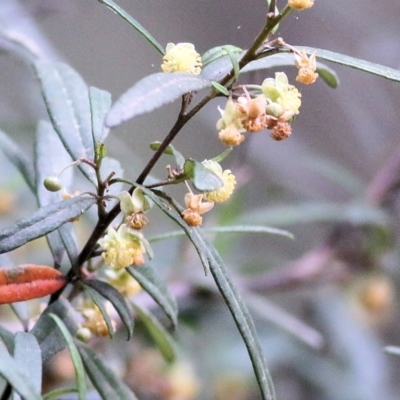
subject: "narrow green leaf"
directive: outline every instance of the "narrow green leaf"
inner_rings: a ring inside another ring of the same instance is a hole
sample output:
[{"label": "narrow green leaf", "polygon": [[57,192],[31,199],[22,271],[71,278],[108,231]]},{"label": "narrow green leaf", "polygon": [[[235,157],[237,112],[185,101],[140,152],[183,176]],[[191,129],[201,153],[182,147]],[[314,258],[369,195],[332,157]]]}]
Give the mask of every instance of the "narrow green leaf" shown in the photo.
[{"label": "narrow green leaf", "polygon": [[217,82],[216,81],[212,81],[212,86],[222,94],[226,96],[229,96],[229,91],[223,86]]},{"label": "narrow green leaf", "polygon": [[263,400],[275,400],[275,395],[273,385],[259,341],[257,333],[252,319],[238,292],[230,280],[225,266],[217,251],[207,240],[199,228],[188,228],[176,210],[180,210],[179,206],[174,200],[163,194],[163,197],[169,200],[170,205],[164,203],[157,195],[163,193],[157,192],[155,193],[142,187],[143,192],[150,197],[159,208],[182,227],[185,231],[195,247],[205,270],[210,269],[216,283],[235,321],[241,335],[247,348],[261,392]]},{"label": "narrow green leaf", "polygon": [[115,374],[92,349],[79,343],[78,350],[82,359],[86,372],[90,379],[93,385],[101,396],[103,400],[117,399],[126,400],[137,400],[137,398],[129,388]]},{"label": "narrow green leaf", "polygon": [[359,70],[393,81],[400,82],[400,70],[395,69],[391,68],[378,64],[352,57],[346,55],[325,50],[308,47],[300,46],[295,47],[300,50],[304,50],[310,54],[317,50],[317,59],[321,59],[326,61],[330,61],[340,65],[342,65]]},{"label": "narrow green leaf", "polygon": [[48,205],[41,208],[29,216],[18,220],[15,224],[10,227],[0,231],[0,253],[5,253],[21,246],[26,243],[43,236],[53,231],[62,225],[68,222],[72,219],[80,216],[90,207],[97,202],[93,196],[79,196],[70,199]]},{"label": "narrow green leaf", "polygon": [[[185,160],[184,156],[178,151],[177,151],[173,145],[169,145],[164,151],[164,154],[166,154],[174,156],[176,163],[179,168],[183,168],[183,167]],[[161,144],[161,142],[154,142],[150,144],[150,148],[154,151],[158,150]]]},{"label": "narrow green leaf", "polygon": [[[35,173],[36,177],[35,192],[38,203],[42,207],[62,200],[61,192],[51,192],[46,189],[43,182],[47,177],[53,176],[60,171],[66,166],[71,163],[71,158],[64,147],[52,126],[48,121],[41,120],[38,125],[36,132],[35,149]],[[59,232],[51,232],[46,237],[56,265],[60,265],[65,251],[65,249]],[[60,179],[63,186],[68,190],[72,183],[73,171],[70,169],[64,171]],[[70,236],[72,227],[68,224],[68,228],[63,230],[63,237]]]},{"label": "narrow green leaf", "polygon": [[43,400],[51,400],[56,399],[54,400],[60,399],[67,398],[63,396],[65,395],[78,393],[78,389],[75,387],[69,387],[67,388],[55,389],[43,395]]},{"label": "narrow green leaf", "polygon": [[205,167],[201,163],[191,159],[187,159],[184,164],[184,172],[187,177],[191,179],[195,188],[200,191],[210,191],[215,190],[223,186],[223,182],[221,178],[211,171]]},{"label": "narrow green leaf", "polygon": [[120,317],[122,321],[125,325],[128,333],[128,340],[130,339],[133,333],[133,329],[134,323],[131,311],[122,295],[113,287],[105,282],[95,279],[85,279],[81,281],[81,282],[95,290],[99,293],[105,298],[110,301],[116,310]]},{"label": "narrow green leaf", "polygon": [[222,46],[218,46],[208,50],[202,55],[202,62],[203,68],[217,59],[227,55],[229,51],[231,54],[236,53],[241,53],[244,51],[240,48],[232,45],[226,45]]},{"label": "narrow green leaf", "polygon": [[14,359],[17,365],[19,372],[27,377],[37,393],[41,393],[42,381],[42,365],[41,350],[35,336],[29,333],[23,332],[18,332],[15,337]]},{"label": "narrow green leaf", "polygon": [[78,400],[86,400],[86,389],[85,376],[83,364],[76,346],[70,333],[68,329],[63,322],[57,315],[50,313],[49,316],[55,321],[63,336],[68,346],[73,364],[74,365],[76,381],[78,390]]},{"label": "narrow green leaf", "polygon": [[400,356],[400,347],[394,346],[386,346],[384,349],[384,351],[385,353],[397,356]]},{"label": "narrow green leaf", "polygon": [[33,164],[29,160],[17,144],[7,134],[0,130],[0,148],[13,165],[20,171],[23,177],[30,188],[34,193],[35,187],[35,176]]},{"label": "narrow green leaf", "polygon": [[155,73],[144,78],[138,82],[120,97],[112,107],[106,118],[105,122],[108,127],[115,127],[128,120],[142,114],[150,112],[181,97],[185,93],[211,87],[211,82],[198,76],[188,73]]},{"label": "narrow green leaf", "polygon": [[101,312],[102,314],[108,330],[110,337],[113,337],[114,333],[114,329],[111,318],[110,317],[107,311],[105,304],[104,305],[105,299],[98,292],[87,285],[83,285],[86,292],[87,292]]},{"label": "narrow green leaf", "polygon": [[121,17],[126,21],[153,46],[160,54],[164,55],[165,53],[164,49],[148,31],[137,21],[124,10],[113,1],[111,0],[97,0],[101,3],[106,5],[110,9]]},{"label": "narrow green leaf", "polygon": [[[295,66],[295,59],[292,53],[280,53],[271,55],[254,61],[246,65],[240,72],[245,73],[264,69],[279,68]],[[339,79],[335,71],[330,68],[322,63],[317,63],[317,71],[319,74],[321,79],[323,79],[330,87],[335,88],[339,85]],[[317,53],[317,59],[319,56],[319,50]],[[302,48],[295,47],[301,51]]]},{"label": "narrow green leaf", "polygon": [[41,349],[43,362],[48,360],[57,353],[65,348],[66,344],[65,340],[54,320],[48,314],[52,313],[58,316],[68,328],[68,329],[74,336],[78,328],[76,321],[76,312],[68,301],[64,299],[60,299],[55,302],[46,308],[45,312],[41,314],[40,318],[32,329],[31,332],[37,339]]},{"label": "narrow green leaf", "polygon": [[41,400],[40,392],[36,388],[29,378],[29,377],[22,373],[19,368],[19,364],[15,361],[7,351],[2,343],[0,343],[0,374],[4,379],[10,383],[14,390],[20,394],[25,400]]},{"label": "narrow green leaf", "polygon": [[[66,64],[58,62],[38,61],[34,63],[34,69],[41,86],[43,95],[50,118],[54,128],[73,160],[77,160],[84,157],[92,161],[94,160],[94,146],[92,134],[90,104],[87,86],[79,74]],[[92,182],[96,184],[96,175],[92,167],[84,163],[80,163],[79,168],[86,177]]]},{"label": "narrow green leaf", "polygon": [[237,79],[239,76],[240,71],[239,68],[239,64],[236,55],[229,47],[230,46],[227,46],[223,48],[227,53],[230,59],[232,66],[234,74],[234,78]]},{"label": "narrow green leaf", "polygon": [[6,329],[0,325],[0,338],[7,348],[7,350],[11,353],[15,352],[14,351],[14,345],[15,337],[14,333],[11,332]]},{"label": "narrow green leaf", "polygon": [[95,87],[90,87],[89,90],[90,107],[91,113],[92,130],[93,140],[95,148],[102,142],[103,144],[108,135],[109,130],[104,124],[105,117],[109,110],[111,106],[111,94],[104,90],[99,89]]},{"label": "narrow green leaf", "polygon": [[172,337],[164,327],[158,320],[150,311],[145,309],[134,303],[133,302],[134,309],[147,329],[160,351],[165,360],[170,363],[174,362],[176,358],[176,345]]},{"label": "narrow green leaf", "polygon": [[176,299],[168,289],[165,283],[150,265],[143,265],[139,267],[128,267],[127,270],[138,282],[143,289],[149,294],[165,313],[172,323],[174,330],[177,324],[178,309]]}]

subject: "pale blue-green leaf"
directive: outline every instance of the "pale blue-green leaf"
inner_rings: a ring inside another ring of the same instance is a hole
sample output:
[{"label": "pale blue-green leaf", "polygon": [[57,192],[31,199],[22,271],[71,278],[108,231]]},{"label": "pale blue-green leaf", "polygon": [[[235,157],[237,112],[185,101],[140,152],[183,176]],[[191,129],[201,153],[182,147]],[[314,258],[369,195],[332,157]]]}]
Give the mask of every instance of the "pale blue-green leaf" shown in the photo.
[{"label": "pale blue-green leaf", "polygon": [[0,148],[4,153],[10,161],[21,173],[26,182],[30,188],[34,192],[35,190],[35,176],[33,164],[29,160],[17,144],[7,134],[0,130]]},{"label": "pale blue-green leaf", "polygon": [[35,336],[29,333],[23,332],[17,332],[15,338],[15,342],[13,356],[19,370],[19,372],[26,376],[34,388],[37,393],[41,393],[42,381],[42,366],[41,349]]},{"label": "pale blue-green leaf", "polygon": [[7,381],[8,381],[15,391],[16,391],[26,400],[41,400],[40,391],[37,390],[35,386],[27,376],[20,370],[19,365],[11,356],[7,351],[4,345],[0,342],[0,375]]},{"label": "pale blue-green leaf", "polygon": [[79,253],[75,231],[70,228],[69,224],[64,224],[58,228],[56,232],[59,236],[62,242],[62,244],[68,256],[71,266],[75,265],[78,259]]},{"label": "pale blue-green leaf", "polygon": [[[34,69],[42,88],[42,92],[48,112],[54,128],[64,145],[66,149],[75,161],[83,157],[93,161],[94,159],[94,146],[92,134],[91,117],[89,97],[87,86],[79,74],[66,64],[58,62],[52,62],[38,61],[34,63]],[[82,162],[79,167],[83,174],[93,183],[97,182],[95,173],[92,167]]]},{"label": "pale blue-green leaf", "polygon": [[206,88],[211,86],[211,82],[198,76],[188,73],[155,73],[144,78],[138,82],[120,97],[112,107],[106,118],[105,122],[108,127],[115,127],[128,120],[137,116],[151,111],[177,99],[186,93]]},{"label": "pale blue-green leaf", "polygon": [[0,338],[1,340],[5,345],[10,353],[13,353],[14,349],[14,345],[15,337],[14,333],[13,333],[9,331],[5,328],[0,325]]},{"label": "pale blue-green leaf", "polygon": [[[62,201],[61,191],[57,192],[51,192],[46,189],[43,182],[47,177],[55,175],[65,167],[71,163],[71,158],[64,147],[52,126],[48,121],[41,120],[38,125],[36,133],[35,148],[35,174],[36,178],[35,191],[38,202],[41,207],[57,202]],[[65,249],[59,233],[55,231],[48,234],[46,238],[49,245],[56,265],[60,266]],[[73,177],[73,171],[69,167],[60,177],[63,187],[69,190]],[[72,226],[68,225],[68,228],[63,230],[63,236],[71,235]]]},{"label": "pale blue-green leaf", "polygon": [[53,318],[48,315],[50,313],[56,314],[68,328],[72,335],[76,334],[78,327],[76,322],[77,318],[76,312],[67,300],[61,298],[46,308],[46,309],[32,329],[31,332],[37,339],[41,349],[43,362],[48,360],[57,353],[65,348],[66,344],[65,340]]},{"label": "pale blue-green leaf", "polygon": [[394,346],[387,346],[383,348],[385,353],[397,356],[400,356],[400,347]]},{"label": "pale blue-green leaf", "polygon": [[[250,72],[258,70],[274,68],[279,68],[295,66],[295,59],[293,54],[283,53],[279,53],[256,60],[251,62],[244,67],[241,71],[243,73]],[[317,62],[317,71],[319,74],[321,79],[323,79],[330,87],[335,88],[339,85],[339,79],[335,71],[330,68],[324,64]],[[316,55],[319,56],[319,51]]]},{"label": "pale blue-green leaf", "polygon": [[197,230],[199,228],[194,228],[187,225],[187,224],[183,219],[180,214],[176,209],[171,207],[169,203],[165,200],[166,198],[170,201],[172,201],[165,193],[158,191],[152,191],[140,185],[135,184],[142,189],[142,190],[156,205],[162,211],[182,228],[190,240],[194,242],[195,248],[198,254],[202,264],[204,268],[205,275],[207,275],[209,271],[209,261],[206,254],[201,250],[201,242],[197,241],[197,236],[192,235],[193,231]]},{"label": "pale blue-green leaf", "polygon": [[62,225],[68,222],[72,219],[80,216],[90,207],[97,202],[93,196],[79,196],[66,200],[45,206],[28,216],[19,220],[13,225],[0,231],[0,253],[4,253],[19,247],[28,242],[43,236],[53,231]]},{"label": "pale blue-green leaf", "polygon": [[86,279],[82,280],[82,284],[86,285],[93,289],[102,295],[106,299],[110,301],[119,315],[122,321],[125,325],[128,333],[128,340],[130,339],[133,333],[133,329],[134,323],[132,313],[128,305],[122,295],[113,287],[107,283],[96,279]]},{"label": "pale blue-green leaf", "polygon": [[[271,377],[269,373],[256,330],[252,319],[238,292],[230,280],[227,270],[217,251],[212,245],[204,236],[203,232],[198,228],[191,228],[184,222],[179,213],[183,210],[173,199],[164,194],[157,192],[156,193],[141,187],[143,191],[147,194],[162,211],[181,226],[185,231],[196,249],[205,270],[210,269],[216,283],[234,319],[246,346],[251,360],[263,400],[275,400],[275,395]],[[164,203],[156,194],[162,194],[165,199],[168,199],[169,204]]]},{"label": "pale blue-green leaf", "polygon": [[272,206],[259,208],[247,213],[242,220],[247,223],[260,223],[278,226],[289,226],[297,224],[324,222],[338,223],[339,222],[348,222],[357,225],[377,225],[384,226],[389,223],[388,217],[381,209],[367,204],[357,203],[342,204],[330,203],[302,203],[294,205]]},{"label": "pale blue-green leaf", "polygon": [[[164,154],[166,154],[174,156],[176,163],[179,168],[183,168],[183,167],[185,160],[184,156],[178,151],[176,149],[174,146],[170,144],[164,151]],[[154,151],[158,150],[159,146],[160,148],[161,142],[157,142],[150,143],[150,148]]]},{"label": "pale blue-green leaf", "polygon": [[[49,392],[43,395],[43,400],[56,400],[65,399],[68,398],[63,395],[74,394],[78,392],[78,389],[75,387],[68,387],[66,388],[56,389]],[[75,397],[71,397],[71,400],[76,398]]]},{"label": "pale blue-green leaf", "polygon": [[124,10],[113,1],[111,0],[97,0],[101,3],[104,4],[114,12],[125,20],[155,48],[160,54],[164,55],[165,53],[164,49],[148,31],[137,21]]},{"label": "pale blue-green leaf", "polygon": [[138,282],[143,289],[143,290],[147,292],[162,309],[170,320],[172,323],[174,329],[177,325],[178,309],[176,299],[170,291],[164,281],[160,278],[158,273],[149,265],[143,265],[139,267],[130,267],[126,269]]},{"label": "pale blue-green leaf", "polygon": [[227,55],[229,53],[227,52],[234,53],[241,53],[244,51],[240,48],[232,45],[226,45],[222,46],[218,46],[210,49],[205,52],[202,56],[202,62],[203,68],[217,59]]},{"label": "pale blue-green leaf", "polygon": [[137,398],[127,385],[120,380],[117,376],[106,364],[94,350],[84,345],[78,345],[78,350],[83,361],[86,372],[94,386],[103,400],[117,399],[126,400],[138,400]]},{"label": "pale blue-green leaf", "polygon": [[10,29],[11,30],[6,30],[0,31],[0,48],[1,48],[14,53],[26,60],[29,63],[41,57],[41,55],[37,48],[36,43],[29,39],[23,34],[19,34]]},{"label": "pale blue-green leaf", "polygon": [[215,81],[212,81],[212,86],[219,92],[224,95],[228,97],[229,95],[229,91],[222,85]]},{"label": "pale blue-green leaf", "polygon": [[169,363],[175,362],[176,357],[176,344],[171,336],[168,332],[155,316],[148,310],[145,309],[134,303],[133,302],[134,309],[137,314],[148,331],[156,344],[165,360]]},{"label": "pale blue-green leaf", "polygon": [[94,146],[97,147],[100,143],[104,143],[104,142],[107,137],[109,132],[109,128],[104,125],[104,121],[105,117],[109,110],[111,106],[111,94],[104,90],[99,89],[95,87],[90,87],[89,92],[90,106],[91,112],[92,130]]},{"label": "pale blue-green leaf", "polygon": [[202,191],[212,191],[217,189],[223,186],[223,182],[221,178],[211,171],[205,167],[201,163],[191,159],[187,159],[184,164],[184,172],[187,177],[192,180],[194,186],[197,190]]},{"label": "pale blue-green leaf", "polygon": [[78,400],[86,400],[86,391],[85,374],[83,364],[76,346],[74,342],[73,338],[70,332],[66,326],[63,322],[56,314],[50,313],[49,316],[55,321],[63,336],[68,346],[73,364],[75,369],[75,374],[78,391]]},{"label": "pale blue-green leaf", "polygon": [[98,292],[87,285],[83,285],[85,290],[99,309],[102,314],[108,330],[109,336],[112,338],[114,334],[114,329],[111,318],[110,317],[106,308],[105,301],[106,301],[104,297],[99,294],[99,292]]},{"label": "pale blue-green leaf", "polygon": [[[260,233],[277,235],[286,237],[290,239],[294,239],[294,235],[288,231],[272,227],[256,225],[233,225],[229,226],[222,226],[202,228],[203,232],[208,233],[221,233],[225,234],[238,233]],[[153,242],[179,237],[186,236],[185,232],[181,231],[173,231],[162,234],[148,238],[149,242]]]},{"label": "pale blue-green leaf", "polygon": [[391,68],[375,63],[370,62],[353,57],[342,54],[321,49],[314,48],[301,46],[296,46],[296,48],[300,50],[304,50],[310,54],[317,50],[317,59],[320,59],[342,65],[359,70],[393,81],[400,82],[400,70]]}]

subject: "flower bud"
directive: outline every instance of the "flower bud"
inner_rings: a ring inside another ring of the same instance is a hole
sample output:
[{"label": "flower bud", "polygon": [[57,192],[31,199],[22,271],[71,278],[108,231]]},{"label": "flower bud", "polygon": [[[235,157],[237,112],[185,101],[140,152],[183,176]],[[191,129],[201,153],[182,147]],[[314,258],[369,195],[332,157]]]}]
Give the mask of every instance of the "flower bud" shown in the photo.
[{"label": "flower bud", "polygon": [[310,8],[314,5],[314,0],[289,0],[288,2],[288,6],[293,9],[300,11]]},{"label": "flower bud", "polygon": [[59,178],[55,176],[49,176],[51,177],[47,177],[43,182],[44,185],[47,190],[52,192],[56,192],[62,189],[62,184]]}]

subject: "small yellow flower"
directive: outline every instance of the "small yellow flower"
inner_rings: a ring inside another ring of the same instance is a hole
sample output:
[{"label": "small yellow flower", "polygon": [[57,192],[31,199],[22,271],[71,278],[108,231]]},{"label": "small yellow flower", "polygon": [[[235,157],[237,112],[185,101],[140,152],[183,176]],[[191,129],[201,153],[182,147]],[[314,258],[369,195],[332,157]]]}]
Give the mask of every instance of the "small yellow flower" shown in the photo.
[{"label": "small yellow flower", "polygon": [[280,119],[289,120],[295,115],[299,113],[299,109],[301,105],[301,95],[295,86],[289,84],[286,74],[282,72],[275,73],[275,78],[268,78],[263,81],[262,86],[262,90],[268,101],[267,112],[269,107],[274,103],[281,107],[282,113],[281,115],[273,115]]},{"label": "small yellow flower", "polygon": [[217,122],[216,127],[219,131],[219,137],[222,143],[229,146],[236,146],[242,143],[246,139],[241,133],[246,131],[243,126],[241,120],[238,110],[237,106],[230,97],[227,102],[224,110],[218,108],[221,114],[221,118]]},{"label": "small yellow flower", "polygon": [[206,160],[201,163],[205,167],[222,179],[223,183],[223,186],[213,191],[209,191],[204,193],[204,198],[206,201],[219,203],[228,200],[232,193],[236,184],[236,179],[230,170],[222,170],[222,168],[216,161]]},{"label": "small yellow flower", "polygon": [[138,293],[141,291],[141,287],[137,281],[124,269],[120,270],[106,269],[105,274],[107,278],[107,282],[120,292],[123,296],[128,297]]},{"label": "small yellow flower", "polygon": [[262,131],[266,126],[266,112],[267,100],[264,95],[260,95],[253,99],[248,96],[242,96],[238,98],[238,102],[237,107],[241,116],[241,122],[246,131],[253,133]]},{"label": "small yellow flower", "polygon": [[237,146],[241,144],[245,139],[245,136],[241,134],[240,130],[235,126],[234,125],[230,125],[223,129],[219,132],[219,138],[223,144],[227,145],[228,146]]},{"label": "small yellow flower", "polygon": [[[94,303],[90,303],[92,304],[86,306],[81,312],[83,317],[84,317],[85,321],[82,325],[82,327],[87,328],[93,335],[104,337],[110,334],[106,323],[104,319],[103,315],[98,307]],[[112,311],[111,303],[107,302],[105,303],[107,312]],[[110,320],[114,330],[116,329],[116,323],[114,320]]]},{"label": "small yellow flower", "polygon": [[299,11],[304,10],[310,8],[314,5],[314,0],[288,0],[288,6],[291,8]]},{"label": "small yellow flower", "polygon": [[139,232],[134,231],[130,229],[123,223],[117,231],[111,227],[108,230],[107,234],[98,242],[104,251],[102,256],[106,264],[112,268],[119,269],[134,265],[140,265],[144,263],[144,253],[146,253],[146,249],[143,243],[147,243],[143,235]]},{"label": "small yellow flower", "polygon": [[203,194],[196,195],[190,192],[185,195],[185,204],[187,208],[182,212],[182,216],[186,223],[190,226],[200,226],[202,223],[202,218],[200,215],[205,213],[209,211],[213,208],[214,204],[213,202],[202,202],[203,198]]},{"label": "small yellow flower", "polygon": [[315,82],[319,75],[315,72],[316,70],[316,51],[308,58],[307,53],[303,50],[301,54],[294,54],[295,58],[295,64],[299,70],[297,75],[296,80],[297,81],[304,84],[311,84]]},{"label": "small yellow flower", "polygon": [[201,71],[202,63],[200,54],[196,52],[194,45],[190,43],[177,43],[179,44],[168,43],[166,49],[166,53],[163,59],[163,63],[161,66],[162,72],[185,72],[190,73],[195,75],[199,75]]}]

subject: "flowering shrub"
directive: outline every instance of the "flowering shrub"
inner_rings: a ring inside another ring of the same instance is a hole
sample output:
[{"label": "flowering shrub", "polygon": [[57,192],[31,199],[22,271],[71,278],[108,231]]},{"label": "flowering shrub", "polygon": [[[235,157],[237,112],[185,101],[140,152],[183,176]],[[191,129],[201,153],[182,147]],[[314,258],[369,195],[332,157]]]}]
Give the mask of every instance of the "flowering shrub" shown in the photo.
[{"label": "flowering shrub", "polygon": [[[194,400],[201,390],[192,370],[179,356],[174,338],[163,322],[163,317],[173,329],[179,320],[176,294],[151,263],[151,259],[164,256],[153,251],[151,242],[185,234],[195,249],[207,279],[213,278],[246,346],[262,399],[275,400],[274,388],[253,320],[220,255],[201,227],[206,220],[224,206],[230,208],[240,182],[229,163],[229,155],[259,134],[268,133],[274,141],[290,140],[296,118],[302,118],[302,86],[324,80],[331,86],[337,86],[336,74],[323,64],[324,60],[361,68],[358,60],[305,47],[294,47],[273,34],[291,13],[312,8],[314,1],[290,0],[286,3],[270,0],[262,12],[267,16],[255,40],[244,50],[231,45],[214,47],[201,55],[192,43],[168,43],[165,48],[141,25],[112,0],[99,0],[138,31],[159,54],[159,71],[145,76],[113,103],[110,93],[102,89],[87,86],[77,71],[65,63],[48,61],[37,56],[27,43],[18,43],[27,54],[40,87],[50,120],[40,121],[37,128],[34,159],[32,164],[10,136],[1,132],[0,148],[19,170],[37,199],[38,210],[0,231],[0,254],[8,253],[42,237],[46,237],[54,261],[52,266],[31,264],[0,269],[0,304],[11,304],[22,326],[18,334],[1,326],[0,335],[7,348],[0,347],[0,374],[7,380],[2,399],[8,398],[13,391],[26,399],[42,399],[42,376],[26,374],[28,369],[42,371],[42,364],[68,346],[76,375],[76,386],[69,391],[78,393],[79,400],[86,398],[86,375],[101,398],[135,399],[133,392],[99,355],[98,342],[126,328],[128,340],[134,335],[133,326],[139,320],[170,366],[165,373],[152,351],[145,350],[138,356],[142,370],[135,362],[130,366],[133,375],[142,377],[149,386],[157,386],[148,376],[155,376],[166,399]],[[140,115],[157,112],[157,108],[181,98],[181,108],[171,129],[162,133],[161,142],[148,143],[153,153],[137,177],[123,172],[118,160],[107,156],[107,144],[113,141],[113,129]],[[174,146],[176,137],[204,106],[217,98],[224,98],[225,108],[217,107],[221,117],[215,121],[214,141],[228,149],[219,154],[210,154],[208,159],[199,161],[181,153]],[[362,290],[364,302],[378,308],[391,300],[391,286],[383,279],[378,288],[382,294],[376,302],[370,290]],[[148,226],[156,226],[164,216],[170,219],[181,229],[159,238],[148,237]],[[266,232],[291,237],[289,232],[262,226],[244,225],[223,227],[226,232]],[[399,81],[399,72],[363,62],[362,70]],[[80,230],[81,218],[89,209],[96,210],[90,233],[85,237]],[[264,78],[246,85],[240,80],[246,69],[263,71]],[[155,166],[163,163],[164,155],[173,157],[173,164],[165,164],[165,174],[161,179],[150,176]],[[72,169],[78,169],[90,188],[82,192],[78,191],[79,184],[67,174]],[[48,296],[39,311],[31,312],[24,301]],[[290,82],[284,68],[297,69],[296,86]],[[26,347],[33,349],[28,367],[23,369]],[[46,393],[47,400],[66,393],[58,389]],[[161,318],[150,310],[156,303],[164,314]],[[16,39],[10,34],[3,39],[12,44]],[[184,194],[174,190],[175,185],[184,188]],[[280,72],[271,72],[272,67]]]}]

